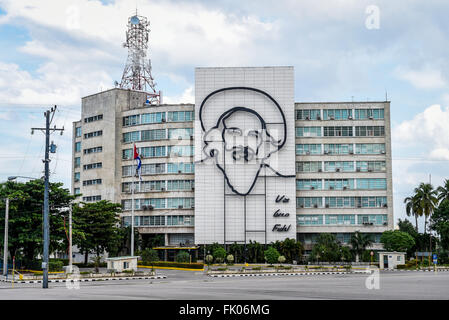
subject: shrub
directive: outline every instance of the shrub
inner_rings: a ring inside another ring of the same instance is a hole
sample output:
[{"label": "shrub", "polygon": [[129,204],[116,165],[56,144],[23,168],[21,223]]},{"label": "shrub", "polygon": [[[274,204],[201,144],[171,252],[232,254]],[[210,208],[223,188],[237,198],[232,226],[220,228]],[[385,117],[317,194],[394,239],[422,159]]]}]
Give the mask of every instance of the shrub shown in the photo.
[{"label": "shrub", "polygon": [[282,264],[283,263],[287,260],[286,259],[284,256],[280,255],[278,258],[278,262]]},{"label": "shrub", "polygon": [[406,269],[406,264],[399,264],[398,266],[397,264],[397,269]]},{"label": "shrub", "polygon": [[49,271],[52,272],[58,271],[62,271],[63,270],[64,262],[59,260],[53,261],[50,260],[48,264]]},{"label": "shrub", "polygon": [[174,267],[179,268],[198,269],[202,269],[204,268],[204,264],[200,263],[184,263],[164,261],[160,261],[158,262],[154,262],[152,265],[156,267]]},{"label": "shrub", "polygon": [[253,267],[252,270],[257,271],[261,270],[261,267]]},{"label": "shrub", "polygon": [[232,264],[234,261],[234,256],[231,254],[229,254],[226,259],[228,260],[226,261],[230,264]]},{"label": "shrub", "polygon": [[206,264],[210,265],[213,261],[213,256],[211,255],[207,255],[205,258]]},{"label": "shrub", "polygon": [[216,271],[225,271],[229,269],[226,267],[221,267],[216,269],[218,270]]},{"label": "shrub", "polygon": [[189,263],[190,261],[190,254],[185,251],[181,251],[176,255],[175,260],[176,262],[183,263]]},{"label": "shrub", "polygon": [[157,251],[153,249],[149,248],[146,249],[141,252],[142,261],[143,263],[149,265],[150,265],[155,262],[159,261],[159,257]]},{"label": "shrub", "polygon": [[271,247],[264,252],[265,258],[265,259],[269,264],[273,264],[277,262],[280,255],[278,251],[273,247]]},{"label": "shrub", "polygon": [[213,256],[215,257],[215,261],[218,263],[223,263],[225,259],[226,255],[226,252],[224,248],[220,247],[217,247],[213,252]]}]

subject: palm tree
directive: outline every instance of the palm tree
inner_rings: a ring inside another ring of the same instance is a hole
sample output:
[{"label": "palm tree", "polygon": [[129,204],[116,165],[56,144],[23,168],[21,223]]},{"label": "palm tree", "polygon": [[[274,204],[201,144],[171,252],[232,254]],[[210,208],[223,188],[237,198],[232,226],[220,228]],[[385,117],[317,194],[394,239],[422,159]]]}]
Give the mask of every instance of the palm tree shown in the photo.
[{"label": "palm tree", "polygon": [[415,188],[415,195],[419,201],[420,209],[425,217],[424,233],[426,233],[427,219],[432,215],[434,210],[438,203],[437,192],[430,183],[421,183],[418,188]]},{"label": "palm tree", "polygon": [[419,200],[416,196],[416,194],[413,196],[404,198],[404,202],[406,205],[406,212],[407,216],[414,216],[415,218],[415,229],[417,233],[418,231],[418,217],[422,215],[422,211],[420,206],[419,204]]},{"label": "palm tree", "polygon": [[437,188],[438,196],[438,200],[440,203],[445,200],[449,200],[449,179],[446,179],[444,182],[444,187],[440,186]]},{"label": "palm tree", "polygon": [[358,231],[355,232],[355,233],[351,235],[350,243],[352,247],[352,250],[355,254],[356,258],[356,262],[359,262],[359,256],[361,256],[367,247],[371,245],[373,242],[370,237],[370,236],[366,234],[362,234]]}]

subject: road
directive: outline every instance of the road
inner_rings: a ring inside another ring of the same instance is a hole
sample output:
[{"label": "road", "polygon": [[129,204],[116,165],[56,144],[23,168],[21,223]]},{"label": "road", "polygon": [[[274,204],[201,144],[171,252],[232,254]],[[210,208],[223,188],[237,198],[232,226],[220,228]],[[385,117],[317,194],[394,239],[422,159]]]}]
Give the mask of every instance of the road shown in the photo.
[{"label": "road", "polygon": [[252,300],[325,299],[329,300],[342,299],[449,299],[449,272],[380,272],[379,289],[367,289],[365,284],[368,274],[314,275],[292,276],[214,278],[205,275],[201,272],[188,271],[158,270],[157,275],[166,275],[167,279],[153,280],[136,280],[89,282],[81,282],[79,289],[67,289],[65,283],[49,283],[49,288],[44,290],[41,284],[18,284],[12,289],[10,283],[0,283],[0,300],[14,300],[43,299],[56,300],[60,299],[79,300],[113,299],[122,300],[142,299],[199,300]]}]

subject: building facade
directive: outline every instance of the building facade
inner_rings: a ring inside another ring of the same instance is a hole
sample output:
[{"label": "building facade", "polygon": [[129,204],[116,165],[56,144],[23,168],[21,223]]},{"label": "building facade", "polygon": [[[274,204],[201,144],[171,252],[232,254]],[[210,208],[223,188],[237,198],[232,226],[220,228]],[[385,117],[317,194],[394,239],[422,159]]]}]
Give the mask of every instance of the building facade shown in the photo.
[{"label": "building facade", "polygon": [[[145,92],[120,89],[113,89],[82,98],[82,120],[73,124],[73,163],[72,186],[74,194],[81,194],[77,200],[87,202],[107,200],[123,204],[122,217],[126,226],[131,223],[132,198],[134,197],[135,226],[143,237],[163,236],[165,246],[173,246],[209,243],[243,243],[253,239],[265,244],[286,237],[295,237],[303,243],[307,252],[319,234],[325,232],[335,234],[341,242],[348,243],[352,233],[358,231],[372,235],[375,248],[380,248],[380,233],[393,229],[393,209],[390,126],[390,102],[346,102],[294,103],[293,67],[268,67],[264,68],[197,68],[196,73],[196,104],[148,104]],[[136,163],[133,159],[134,143],[142,159],[141,180],[135,176]],[[234,143],[226,148],[225,139],[231,128]],[[205,162],[212,154],[219,161],[207,166]],[[207,149],[214,143],[221,143],[214,153]],[[245,169],[231,164],[239,159],[243,161]],[[212,111],[207,115],[201,115],[201,106]],[[224,136],[218,141],[213,134],[217,131]],[[236,143],[242,135],[243,147]],[[256,145],[251,149],[251,138]]]}]

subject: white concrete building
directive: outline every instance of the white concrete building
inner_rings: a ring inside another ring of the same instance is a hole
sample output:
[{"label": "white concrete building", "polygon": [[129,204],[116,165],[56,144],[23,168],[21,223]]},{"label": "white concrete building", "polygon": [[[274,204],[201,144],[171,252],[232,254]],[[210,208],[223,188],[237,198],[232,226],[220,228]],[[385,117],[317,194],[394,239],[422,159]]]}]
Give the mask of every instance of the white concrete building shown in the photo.
[{"label": "white concrete building", "polygon": [[[195,78],[196,104],[146,105],[146,93],[120,89],[113,89],[82,98],[82,120],[73,124],[73,192],[83,195],[78,200],[87,202],[105,199],[124,204],[123,220],[129,225],[131,212],[131,183],[136,181],[135,204],[135,225],[144,238],[162,234],[166,247],[217,242],[226,244],[254,240],[263,243],[295,237],[304,243],[307,252],[320,232],[334,233],[342,243],[348,243],[352,232],[358,231],[372,235],[375,249],[380,249],[379,238],[383,231],[393,229],[393,213],[390,120],[390,102],[338,102],[294,103],[293,67],[266,67],[262,68],[197,68]],[[133,141],[142,157],[142,183],[134,178]],[[201,105],[205,113],[200,116]]]}]

